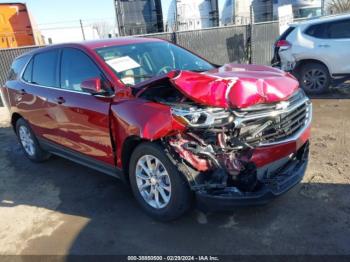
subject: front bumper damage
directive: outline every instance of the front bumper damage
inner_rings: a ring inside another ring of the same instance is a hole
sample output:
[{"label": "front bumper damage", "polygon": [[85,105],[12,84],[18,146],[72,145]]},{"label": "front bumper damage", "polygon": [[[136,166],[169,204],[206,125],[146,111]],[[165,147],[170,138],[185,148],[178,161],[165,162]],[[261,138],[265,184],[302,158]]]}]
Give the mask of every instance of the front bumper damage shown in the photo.
[{"label": "front bumper damage", "polygon": [[307,141],[297,152],[293,157],[289,158],[288,161],[277,170],[273,172],[266,170],[260,180],[260,185],[252,192],[243,192],[234,187],[226,187],[221,189],[201,190],[196,191],[196,198],[198,207],[202,210],[209,211],[219,211],[232,209],[238,206],[257,205],[265,204],[274,198],[288,191],[302,180],[306,170],[308,162],[309,143]]},{"label": "front bumper damage", "polygon": [[302,180],[307,166],[310,129],[312,114],[312,106],[309,100],[300,90],[294,94],[287,101],[273,105],[268,105],[256,108],[248,108],[235,114],[233,123],[216,128],[203,130],[190,129],[185,132],[169,137],[165,142],[174,162],[186,177],[196,196],[198,207],[204,210],[226,210],[238,206],[264,204],[273,198],[286,192]]},{"label": "front bumper damage", "polygon": [[[172,72],[135,91],[140,98],[163,104],[163,116],[168,120],[166,135],[159,137],[169,158],[187,180],[190,187],[194,192],[199,206],[203,209],[228,209],[234,206],[264,203],[270,199],[287,191],[302,179],[307,165],[308,143],[312,113],[312,106],[310,101],[302,90],[298,88],[298,82],[288,74],[275,69],[250,65],[226,65],[217,69],[202,73],[188,72],[184,71]],[[152,123],[152,130],[159,130],[153,127],[162,121]],[[150,136],[155,140],[159,136]]]}]

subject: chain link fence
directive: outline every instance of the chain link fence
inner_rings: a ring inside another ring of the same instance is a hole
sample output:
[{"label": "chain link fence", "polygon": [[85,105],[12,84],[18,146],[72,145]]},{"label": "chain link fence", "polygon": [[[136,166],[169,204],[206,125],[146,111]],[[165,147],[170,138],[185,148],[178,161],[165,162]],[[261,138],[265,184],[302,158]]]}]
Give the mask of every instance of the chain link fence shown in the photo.
[{"label": "chain link fence", "polygon": [[[0,86],[4,85],[7,79],[8,73],[12,62],[14,58],[34,49],[41,47],[39,46],[30,46],[28,47],[13,48],[5,49],[0,49]],[[3,106],[2,99],[0,99],[0,107]]]},{"label": "chain link fence", "polygon": [[199,55],[213,63],[218,64],[222,64],[230,62],[247,63],[249,55],[247,54],[248,38],[248,26],[244,25],[238,26],[217,27],[197,30],[173,32],[175,33],[163,33],[140,35],[144,37],[152,37],[164,39],[170,41],[198,54]]},{"label": "chain link fence", "polygon": [[279,26],[278,22],[271,22],[267,23],[261,23],[252,25],[251,38],[251,61],[253,64],[257,64],[270,65],[271,60],[273,56],[273,46],[276,40],[279,35]]},{"label": "chain link fence", "polygon": [[23,54],[37,48],[40,48],[40,46],[30,46],[26,47],[14,48],[4,49],[0,49],[0,85],[4,85],[6,81],[9,70],[12,62],[14,58]]}]

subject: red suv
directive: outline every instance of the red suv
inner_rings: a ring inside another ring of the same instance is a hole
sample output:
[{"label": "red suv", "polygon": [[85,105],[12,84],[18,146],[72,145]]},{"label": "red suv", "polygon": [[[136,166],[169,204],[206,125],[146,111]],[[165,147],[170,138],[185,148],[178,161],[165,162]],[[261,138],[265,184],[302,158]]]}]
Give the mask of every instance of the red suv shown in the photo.
[{"label": "red suv", "polygon": [[288,73],[267,66],[227,64],[223,66],[215,65],[184,49],[163,40],[143,38],[121,38],[111,40],[55,45],[35,50],[16,58],[12,65],[6,85],[2,90],[5,104],[11,113],[13,127],[27,158],[37,162],[46,160],[53,154],[67,158],[107,174],[120,178],[130,184],[136,199],[147,213],[160,220],[170,220],[178,217],[188,210],[194,199],[200,208],[208,210],[220,210],[242,205],[263,203],[287,191],[301,180],[305,172],[308,156],[308,145],[312,108],[309,100],[298,86],[298,82]]}]

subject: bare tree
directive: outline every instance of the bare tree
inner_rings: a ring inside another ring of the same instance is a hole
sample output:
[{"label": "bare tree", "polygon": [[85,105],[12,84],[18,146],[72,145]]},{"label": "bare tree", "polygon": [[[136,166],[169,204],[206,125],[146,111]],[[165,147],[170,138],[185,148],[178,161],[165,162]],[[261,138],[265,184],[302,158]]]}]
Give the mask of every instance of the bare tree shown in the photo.
[{"label": "bare tree", "polygon": [[330,0],[327,7],[329,12],[329,13],[334,14],[342,13],[350,11],[350,0]]},{"label": "bare tree", "polygon": [[97,22],[92,25],[95,30],[96,30],[98,34],[101,39],[106,38],[108,38],[108,35],[112,32],[113,28],[113,25],[107,22],[103,21],[101,22]]}]

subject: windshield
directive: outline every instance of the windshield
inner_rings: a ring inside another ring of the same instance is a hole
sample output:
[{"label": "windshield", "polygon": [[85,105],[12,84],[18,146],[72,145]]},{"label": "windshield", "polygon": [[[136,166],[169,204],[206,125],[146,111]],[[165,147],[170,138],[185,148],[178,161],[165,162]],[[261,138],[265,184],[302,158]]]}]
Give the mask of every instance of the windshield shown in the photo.
[{"label": "windshield", "polygon": [[96,51],[112,69],[119,79],[126,85],[132,86],[153,77],[162,75],[174,70],[184,70],[200,72],[209,70],[214,68],[214,66],[195,55],[177,46],[167,42],[147,42],[120,46],[114,46],[97,49]]}]

